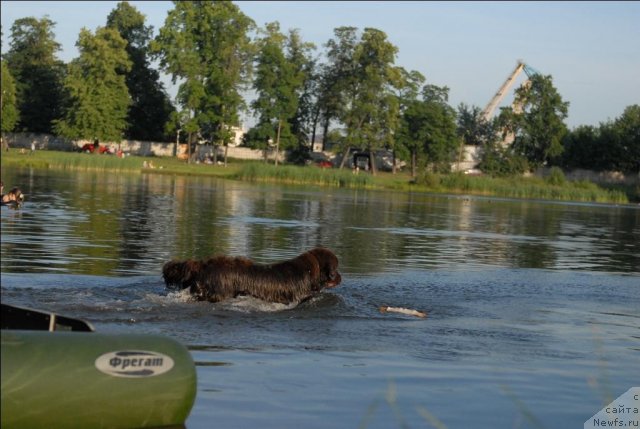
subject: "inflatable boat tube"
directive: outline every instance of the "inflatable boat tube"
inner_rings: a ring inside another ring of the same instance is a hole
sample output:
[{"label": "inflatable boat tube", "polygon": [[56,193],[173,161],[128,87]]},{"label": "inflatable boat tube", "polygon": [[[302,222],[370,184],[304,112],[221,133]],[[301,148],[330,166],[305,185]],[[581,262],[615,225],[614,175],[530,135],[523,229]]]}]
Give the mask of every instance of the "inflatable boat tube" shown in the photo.
[{"label": "inflatable boat tube", "polygon": [[60,428],[141,428],[183,425],[194,403],[196,392],[196,375],[194,363],[188,350],[178,342],[164,336],[141,334],[104,334],[92,332],[56,331],[1,329],[1,428],[18,429],[53,427]]}]

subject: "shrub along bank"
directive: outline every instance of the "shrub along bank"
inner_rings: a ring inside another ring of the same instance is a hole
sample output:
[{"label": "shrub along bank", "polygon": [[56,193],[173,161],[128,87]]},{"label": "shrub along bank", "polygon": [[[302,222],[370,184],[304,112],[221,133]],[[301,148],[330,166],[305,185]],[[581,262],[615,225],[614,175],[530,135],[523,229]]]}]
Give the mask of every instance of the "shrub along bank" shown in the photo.
[{"label": "shrub along bank", "polygon": [[50,168],[76,170],[99,170],[135,173],[191,175],[203,175],[252,182],[266,182],[301,185],[312,185],[369,189],[391,189],[409,191],[464,194],[529,199],[541,199],[623,204],[640,201],[640,186],[611,185],[606,188],[585,180],[571,182],[565,178],[561,170],[554,170],[547,178],[523,177],[494,178],[487,176],[471,176],[460,173],[444,174],[424,173],[414,180],[406,173],[395,174],[380,172],[376,177],[363,172],[354,175],[350,170],[325,169],[314,166],[273,165],[258,161],[232,161],[226,166],[203,164],[189,164],[175,158],[129,156],[120,159],[116,156],[52,151],[39,151],[22,153],[18,150],[13,149],[7,152],[2,152],[1,165],[3,169],[19,167]]}]

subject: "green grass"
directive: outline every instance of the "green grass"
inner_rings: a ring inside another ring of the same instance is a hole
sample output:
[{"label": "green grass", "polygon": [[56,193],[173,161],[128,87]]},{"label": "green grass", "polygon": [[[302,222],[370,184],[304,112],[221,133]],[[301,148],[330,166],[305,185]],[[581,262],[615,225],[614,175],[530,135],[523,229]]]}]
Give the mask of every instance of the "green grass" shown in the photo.
[{"label": "green grass", "polygon": [[301,166],[281,165],[277,166],[263,163],[244,164],[238,173],[234,177],[240,180],[255,182],[272,182],[290,184],[308,184],[349,188],[375,188],[372,176],[367,174],[353,174],[350,170],[328,169],[321,168],[314,166]]},{"label": "green grass", "polygon": [[[17,149],[12,149],[8,152],[2,152],[1,164],[3,168],[12,166],[19,167],[50,168],[68,170],[82,170],[87,171],[91,170],[125,172],[147,172],[186,175],[204,175],[222,177],[228,177],[238,172],[239,165],[223,167],[204,164],[189,164],[176,158],[132,156],[121,158],[111,155],[88,154],[84,153],[55,151],[37,151],[32,154],[28,152],[22,155]],[[153,164],[154,168],[143,168],[145,161]]]},{"label": "green grass", "polygon": [[[640,186],[617,186],[609,185],[605,188],[588,181],[568,181],[559,173],[546,179],[532,177],[494,178],[486,176],[470,176],[458,173],[450,174],[423,174],[415,181],[405,172],[395,174],[380,172],[375,176],[362,172],[354,174],[348,169],[324,169],[313,166],[273,165],[258,161],[248,161],[230,160],[227,166],[202,164],[189,164],[176,158],[131,156],[120,158],[110,155],[103,155],[54,151],[40,151],[22,154],[15,148],[7,152],[2,152],[1,159],[2,168],[19,167],[50,168],[72,170],[90,170],[141,173],[188,175],[200,175],[254,182],[260,182],[352,188],[462,194],[510,198],[555,200],[624,204],[630,201],[640,201]],[[145,161],[152,163],[155,168],[142,168]]]},{"label": "green grass", "polygon": [[498,196],[508,198],[555,200],[562,200],[582,202],[615,203],[625,204],[629,202],[628,196],[622,190],[614,189],[604,189],[591,182],[585,181],[566,181],[561,184],[535,177],[494,178],[486,176],[468,176],[461,174],[450,174],[446,175],[436,175],[426,180],[433,191],[466,194]]}]

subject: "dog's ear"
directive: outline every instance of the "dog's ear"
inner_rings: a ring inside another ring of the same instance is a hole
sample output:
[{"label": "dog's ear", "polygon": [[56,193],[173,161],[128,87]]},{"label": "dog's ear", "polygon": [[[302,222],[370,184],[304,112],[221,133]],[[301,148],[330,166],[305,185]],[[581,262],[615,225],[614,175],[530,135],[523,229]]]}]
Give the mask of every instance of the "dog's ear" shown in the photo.
[{"label": "dog's ear", "polygon": [[165,283],[168,287],[176,287],[182,289],[190,286],[192,282],[194,275],[199,270],[199,262],[190,260],[185,261],[170,261],[164,264],[162,272]]},{"label": "dog's ear", "polygon": [[316,258],[319,264],[321,281],[325,287],[334,287],[341,283],[341,276],[337,269],[339,264],[337,256],[329,249],[321,247],[318,247],[310,251]]}]

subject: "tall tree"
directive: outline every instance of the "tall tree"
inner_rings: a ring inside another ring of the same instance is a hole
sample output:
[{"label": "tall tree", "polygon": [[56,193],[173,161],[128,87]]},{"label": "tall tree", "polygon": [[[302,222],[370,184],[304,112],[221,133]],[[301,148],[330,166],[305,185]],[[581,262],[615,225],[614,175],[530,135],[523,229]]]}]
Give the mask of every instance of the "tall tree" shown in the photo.
[{"label": "tall tree", "polygon": [[194,132],[206,139],[217,145],[222,144],[227,146],[233,136],[232,127],[239,125],[239,110],[245,107],[241,92],[249,84],[253,54],[253,47],[248,34],[255,26],[254,22],[240,11],[236,5],[227,1],[174,1],[174,8],[169,12],[164,24],[155,40],[151,44],[152,50],[159,55],[161,69],[171,74],[174,84],[179,78],[181,82],[178,91],[178,100],[190,118],[185,125],[186,131],[189,135],[189,151]]},{"label": "tall tree", "polygon": [[19,112],[17,106],[15,82],[5,62],[6,61],[0,61],[1,69],[1,98],[0,103],[1,107],[1,128],[2,132],[9,132],[13,130],[19,118]]},{"label": "tall tree", "polygon": [[401,141],[409,150],[411,154],[411,164],[412,176],[415,178],[418,158],[421,158],[428,169],[440,172],[448,172],[453,161],[458,147],[458,138],[456,133],[455,112],[448,104],[448,88],[431,85],[424,85],[422,92],[422,100],[415,100],[410,102],[403,115],[401,131]]},{"label": "tall tree", "polygon": [[297,159],[301,161],[308,158],[308,153],[310,138],[314,131],[317,121],[317,117],[315,107],[317,85],[316,74],[316,60],[312,58],[312,54],[315,49],[315,44],[308,42],[304,42],[301,37],[298,29],[290,29],[286,44],[286,56],[288,61],[292,66],[296,75],[300,80],[300,85],[294,90],[297,98],[297,108],[295,114],[289,120],[291,128],[291,132],[297,144]]},{"label": "tall tree", "polygon": [[298,108],[299,94],[304,82],[304,75],[302,69],[288,58],[285,52],[287,39],[280,31],[279,23],[275,22],[266,24],[263,37],[257,42],[258,54],[256,63],[254,87],[257,93],[257,97],[252,104],[253,109],[259,116],[257,128],[262,130],[262,141],[265,146],[271,141],[275,142],[276,152],[276,166],[278,162],[278,153],[281,140],[286,148],[295,145],[295,137],[291,131],[291,126]]},{"label": "tall tree", "polygon": [[430,129],[425,144],[424,150],[427,157],[427,162],[435,170],[441,172],[449,172],[460,142],[456,130],[456,115],[454,109],[448,104],[449,92],[449,88],[445,86],[441,87],[434,85],[426,85],[422,92],[423,100],[427,107],[428,117],[427,124]]},{"label": "tall tree", "polygon": [[63,120],[55,121],[55,129],[59,134],[69,138],[80,139],[95,139],[120,142],[127,127],[127,112],[130,102],[130,98],[123,73],[129,70],[131,66],[126,49],[126,42],[120,35],[118,31],[110,28],[97,27],[95,35],[85,28],[81,29],[77,44],[80,55],[69,64],[65,85],[69,100]]},{"label": "tall tree", "polygon": [[582,125],[577,127],[566,134],[563,140],[563,149],[561,166],[570,169],[578,168],[600,170],[607,168],[608,161],[606,151],[607,146],[603,144],[601,136],[603,128],[611,124],[601,124],[600,127],[596,127],[587,125]]},{"label": "tall tree", "polygon": [[640,169],[640,105],[631,105],[626,107],[622,115],[614,120],[600,123],[598,127],[588,126],[580,126],[568,133],[563,142],[564,150],[562,158],[562,166],[570,168],[581,168],[602,171],[600,170],[620,171],[630,173],[637,173]]},{"label": "tall tree", "polygon": [[621,116],[614,121],[614,128],[618,136],[618,143],[616,153],[617,162],[614,168],[627,172],[631,172],[636,174],[640,172],[640,105],[636,104],[627,107]]},{"label": "tall tree", "polygon": [[538,167],[560,156],[563,150],[562,139],[567,132],[567,128],[564,122],[568,114],[569,103],[564,101],[553,85],[552,77],[535,74],[530,79],[530,83],[517,89],[514,105],[521,106],[522,112],[517,112],[511,107],[502,109],[499,119],[515,132],[515,139],[513,143],[514,150],[524,156],[528,161],[531,167]]},{"label": "tall tree", "polygon": [[[412,145],[412,141],[409,137],[408,132],[407,123],[404,119],[405,114],[409,108],[417,103],[421,88],[426,80],[424,76],[419,72],[415,71],[408,72],[403,68],[399,68],[401,79],[397,94],[399,106],[399,119],[398,130],[396,139],[398,144],[394,145],[393,150],[393,163],[392,172],[396,173],[396,157],[411,158],[411,171],[412,177],[415,177],[416,163],[415,151],[411,151]],[[414,150],[416,145],[413,145]]]},{"label": "tall tree", "polygon": [[56,42],[53,30],[55,23],[46,16],[39,20],[33,17],[22,18],[15,21],[11,28],[11,37],[10,48],[4,58],[11,73],[16,82],[17,95],[20,117],[17,127],[20,131],[28,131],[42,133],[50,133],[52,129],[52,121],[59,118],[61,114],[60,108],[63,99],[62,82],[64,75],[64,64],[55,56],[60,49],[60,44]]},{"label": "tall tree", "polygon": [[107,27],[116,29],[127,43],[126,49],[132,65],[130,71],[125,73],[127,85],[132,102],[129,108],[127,118],[128,125],[125,135],[130,139],[148,141],[166,141],[165,127],[174,109],[160,79],[159,72],[150,67],[148,47],[154,27],[145,25],[145,16],[126,1],[121,1],[109,15],[107,19]]},{"label": "tall tree", "polygon": [[353,91],[357,89],[354,81],[356,66],[354,60],[355,49],[358,43],[357,27],[339,27],[334,30],[334,37],[325,44],[326,50],[327,63],[322,67],[319,76],[319,93],[317,103],[319,107],[318,112],[322,122],[323,136],[323,147],[328,138],[331,121],[338,120],[348,100],[354,97]]},{"label": "tall tree", "polygon": [[492,121],[488,121],[483,117],[481,108],[477,106],[469,106],[462,102],[458,107],[457,122],[457,131],[458,135],[463,141],[465,145],[480,146],[493,143],[497,137],[494,125]]},{"label": "tall tree", "polygon": [[[335,88],[342,94],[338,99],[341,104],[337,116],[345,127],[345,140],[347,145],[343,156],[342,167],[349,154],[351,147],[365,147],[369,150],[372,175],[376,173],[375,151],[383,147],[392,147],[399,109],[398,100],[394,91],[401,85],[402,77],[400,69],[394,66],[395,59],[398,49],[388,41],[385,32],[372,28],[365,28],[359,42],[353,46],[354,29],[348,27],[336,30],[336,35],[343,36],[327,46],[339,48],[336,64],[342,67],[336,68],[338,80]],[[352,58],[347,58],[343,55],[352,53]]]}]

